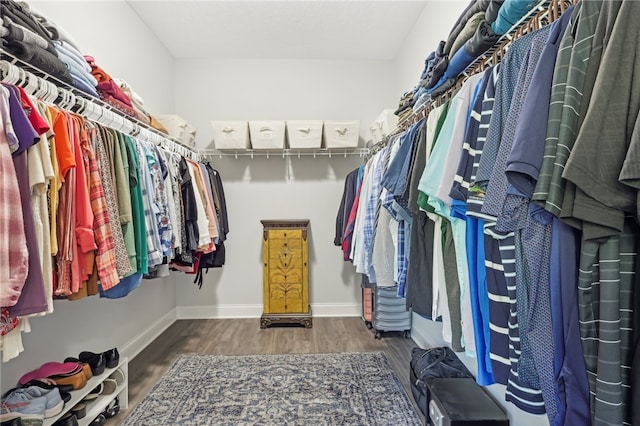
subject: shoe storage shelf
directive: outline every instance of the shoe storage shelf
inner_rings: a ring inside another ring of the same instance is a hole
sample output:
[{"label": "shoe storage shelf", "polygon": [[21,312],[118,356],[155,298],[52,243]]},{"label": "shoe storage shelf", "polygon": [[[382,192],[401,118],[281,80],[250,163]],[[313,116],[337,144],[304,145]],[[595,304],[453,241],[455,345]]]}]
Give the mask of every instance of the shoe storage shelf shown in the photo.
[{"label": "shoe storage shelf", "polygon": [[106,368],[103,374],[92,377],[82,389],[71,391],[71,400],[66,403],[62,412],[56,416],[44,420],[43,426],[48,426],[52,425],[79,403],[95,388],[101,384],[120,368],[124,376],[124,381],[116,386],[115,391],[109,394],[102,394],[93,400],[85,401],[86,405],[86,416],[78,420],[79,426],[88,426],[117,396],[119,399],[120,410],[128,409],[128,359],[125,357],[121,357],[117,368]]}]

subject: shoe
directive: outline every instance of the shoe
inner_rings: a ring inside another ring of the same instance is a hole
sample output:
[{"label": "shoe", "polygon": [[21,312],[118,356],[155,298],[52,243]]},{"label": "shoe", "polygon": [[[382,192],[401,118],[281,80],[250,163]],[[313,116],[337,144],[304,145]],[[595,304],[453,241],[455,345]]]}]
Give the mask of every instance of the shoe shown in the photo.
[{"label": "shoe", "polygon": [[90,393],[85,396],[82,401],[85,402],[94,400],[99,397],[102,393],[104,384],[101,382],[100,384],[90,391]]},{"label": "shoe", "polygon": [[34,386],[48,390],[56,388],[59,392],[62,399],[65,403],[71,399],[71,395],[69,392],[73,390],[73,385],[57,385],[55,381],[51,379],[47,378],[41,379],[35,379],[28,382],[23,386],[26,387]]},{"label": "shoe", "polygon": [[85,417],[87,412],[87,407],[86,403],[81,402],[72,407],[70,411],[75,415],[77,419],[81,419]]},{"label": "shoe", "polygon": [[49,362],[44,364],[39,368],[24,375],[19,379],[19,384],[24,385],[31,380],[57,376],[70,376],[75,374],[82,370],[82,366],[76,362],[69,362],[65,363],[55,362]]},{"label": "shoe", "polygon": [[103,388],[101,392],[102,395],[108,395],[113,394],[116,390],[118,384],[117,384],[116,380],[112,379],[105,379],[103,382]]},{"label": "shoe", "polygon": [[110,402],[110,403],[101,414],[105,416],[106,419],[111,418],[118,414],[120,410],[119,401],[118,397],[116,395],[116,398]]},{"label": "shoe", "polygon": [[35,398],[40,397],[46,398],[46,406],[44,416],[46,418],[54,417],[60,413],[64,407],[64,402],[61,397],[60,393],[58,389],[54,387],[53,389],[44,389],[37,386],[31,386],[26,388],[26,392]]},{"label": "shoe", "polygon": [[75,414],[71,412],[67,412],[64,416],[55,423],[54,422],[53,426],[79,426],[78,420]]},{"label": "shoe", "polygon": [[120,358],[119,355],[117,348],[113,348],[103,353],[104,356],[106,361],[106,367],[109,368],[115,368],[118,366]]},{"label": "shoe", "polygon": [[82,365],[83,367],[83,371],[87,380],[91,379],[93,376],[93,372],[91,367],[90,364],[86,363],[81,363],[79,359],[71,357],[67,357],[64,361],[65,362],[75,362]]},{"label": "shoe", "polygon": [[97,354],[92,352],[84,351],[79,354],[78,358],[81,362],[89,364],[92,372],[94,376],[97,376],[103,374],[106,366],[106,359],[102,353]]},{"label": "shoe", "polygon": [[112,373],[109,377],[109,379],[112,379],[116,381],[117,385],[120,385],[124,383],[126,379],[124,373],[122,369],[118,368],[117,370]]},{"label": "shoe", "polygon": [[0,421],[13,420],[16,416],[16,414],[20,416],[21,422],[28,425],[41,425],[44,420],[45,413],[47,409],[47,398],[43,396],[35,397],[29,393],[27,388],[18,388],[11,391],[4,397],[0,401]]},{"label": "shoe", "polygon": [[106,417],[101,413],[88,425],[91,426],[101,426],[105,424],[106,422]]},{"label": "shoe", "polygon": [[[13,414],[9,414],[5,415],[4,416],[4,419],[0,421],[0,426],[22,426],[23,424],[20,415],[17,413]],[[3,416],[1,415],[0,416],[1,419]]]},{"label": "shoe", "polygon": [[50,376],[59,385],[71,385],[74,390],[82,389],[86,384],[87,380],[85,370],[82,364],[77,364],[81,367],[78,372],[72,375],[60,376]]}]

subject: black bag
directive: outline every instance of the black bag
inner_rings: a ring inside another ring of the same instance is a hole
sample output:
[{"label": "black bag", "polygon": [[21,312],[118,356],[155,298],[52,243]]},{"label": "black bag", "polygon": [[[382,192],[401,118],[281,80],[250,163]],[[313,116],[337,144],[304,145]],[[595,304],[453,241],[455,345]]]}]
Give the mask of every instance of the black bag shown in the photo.
[{"label": "black bag", "polygon": [[412,348],[412,355],[410,363],[410,374],[411,388],[413,396],[423,414],[428,418],[427,407],[428,396],[427,392],[426,379],[431,378],[473,378],[472,374],[449,347],[439,347],[427,349],[416,348]]}]

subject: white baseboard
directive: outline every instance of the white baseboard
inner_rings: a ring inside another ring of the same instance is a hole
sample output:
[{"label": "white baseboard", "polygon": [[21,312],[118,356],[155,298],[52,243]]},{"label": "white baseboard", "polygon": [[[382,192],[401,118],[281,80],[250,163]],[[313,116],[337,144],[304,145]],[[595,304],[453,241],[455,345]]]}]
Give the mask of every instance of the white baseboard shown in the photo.
[{"label": "white baseboard", "polygon": [[313,316],[322,317],[354,317],[361,316],[362,312],[361,305],[356,303],[317,303],[315,304],[311,304],[312,314]]},{"label": "white baseboard", "polygon": [[[179,306],[176,308],[177,312],[177,319],[210,319],[233,318],[259,318],[263,312],[263,304],[238,304],[236,305],[216,305],[194,306]],[[350,303],[338,304],[311,304],[312,315],[316,317],[343,317],[360,316],[360,312],[361,308],[359,304],[348,304]]]},{"label": "white baseboard", "polygon": [[262,315],[263,308],[263,304],[239,304],[235,305],[215,305],[193,306],[177,306],[177,319],[211,319],[234,318],[258,318]]},{"label": "white baseboard", "polygon": [[176,321],[177,317],[176,307],[174,308],[149,327],[130,340],[119,350],[122,356],[126,356],[130,361],[149,345],[154,340]]}]

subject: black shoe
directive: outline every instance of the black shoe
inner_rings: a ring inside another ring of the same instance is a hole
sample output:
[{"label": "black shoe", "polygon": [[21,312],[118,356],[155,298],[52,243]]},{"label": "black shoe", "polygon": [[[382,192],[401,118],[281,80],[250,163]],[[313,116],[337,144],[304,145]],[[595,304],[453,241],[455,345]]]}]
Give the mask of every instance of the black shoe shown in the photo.
[{"label": "black shoe", "polygon": [[107,419],[113,417],[118,414],[120,410],[119,401],[118,397],[117,397],[113,400],[112,400],[102,413]]},{"label": "black shoe", "polygon": [[86,351],[80,353],[78,358],[80,362],[89,364],[93,375],[96,376],[103,374],[106,366],[106,361],[104,356],[102,353],[98,353],[98,354]]},{"label": "black shoe", "polygon": [[106,417],[101,413],[88,425],[91,426],[101,426],[105,424],[106,422]]},{"label": "black shoe", "polygon": [[103,353],[104,356],[106,361],[106,367],[109,368],[115,368],[118,366],[120,358],[119,355],[117,348],[113,348]]},{"label": "black shoe", "polygon": [[23,424],[19,416],[15,418],[11,419],[0,422],[0,426],[22,426]]},{"label": "black shoe", "polygon": [[75,414],[71,413],[72,412],[67,412],[61,419],[56,422],[53,426],[79,426],[78,420]]}]

